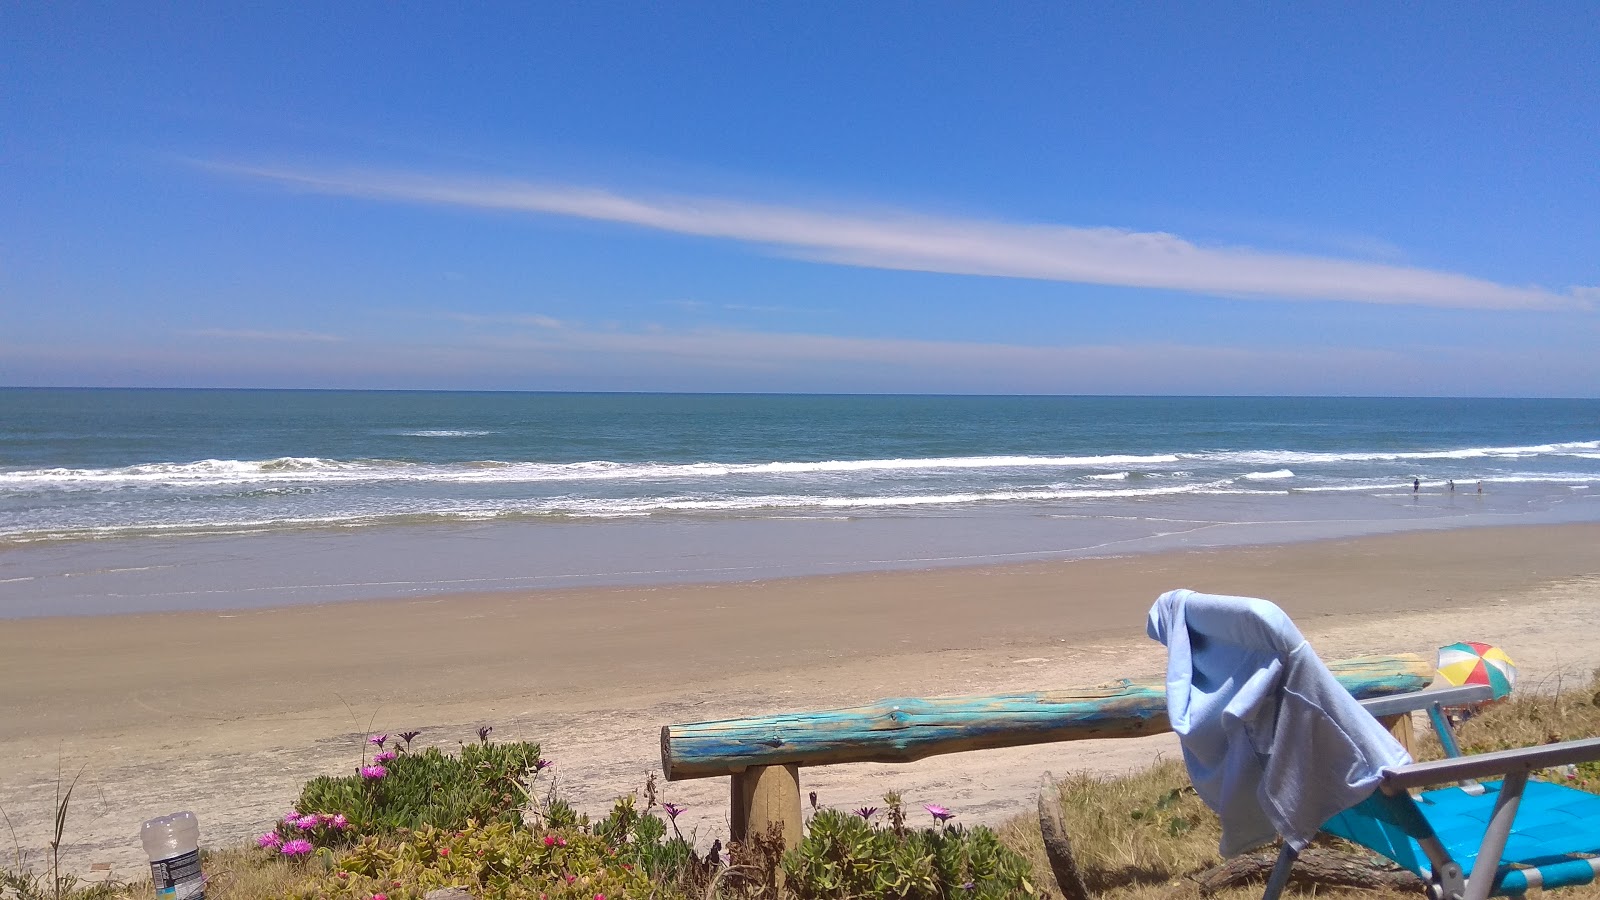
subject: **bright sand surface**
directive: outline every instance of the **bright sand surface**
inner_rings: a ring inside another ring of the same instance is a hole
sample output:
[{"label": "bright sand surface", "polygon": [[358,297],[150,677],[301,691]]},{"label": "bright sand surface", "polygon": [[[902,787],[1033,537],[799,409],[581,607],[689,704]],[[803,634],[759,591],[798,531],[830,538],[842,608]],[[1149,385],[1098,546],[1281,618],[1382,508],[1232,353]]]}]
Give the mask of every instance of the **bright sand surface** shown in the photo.
[{"label": "bright sand surface", "polygon": [[[762,582],[468,595],[230,611],[0,621],[0,800],[22,846],[38,854],[47,844],[59,770],[67,781],[82,767],[65,838],[65,861],[78,871],[109,861],[120,876],[137,876],[144,860],[135,835],[142,819],[186,808],[199,815],[206,844],[239,842],[270,827],[312,775],[351,772],[361,758],[366,732],[421,729],[420,743],[451,747],[491,723],[494,738],[539,740],[566,796],[593,815],[659,769],[658,731],[663,724],[856,705],[884,697],[1041,690],[1160,675],[1164,651],[1142,634],[1145,612],[1158,593],[1176,587],[1267,597],[1287,609],[1326,659],[1376,652],[1424,652],[1461,638],[1497,642],[1520,663],[1521,690],[1584,680],[1600,660],[1600,524],[1452,530],[1286,545],[961,569],[857,574]],[[971,823],[994,823],[1030,808],[1042,772],[1127,771],[1177,747],[1171,734],[1133,740],[1083,742],[940,756],[907,765],[862,764],[802,770],[802,789],[839,808],[877,802],[886,789],[900,789],[909,804],[942,803]],[[683,820],[706,842],[726,834],[727,778],[663,784],[662,798],[691,807]]]}]

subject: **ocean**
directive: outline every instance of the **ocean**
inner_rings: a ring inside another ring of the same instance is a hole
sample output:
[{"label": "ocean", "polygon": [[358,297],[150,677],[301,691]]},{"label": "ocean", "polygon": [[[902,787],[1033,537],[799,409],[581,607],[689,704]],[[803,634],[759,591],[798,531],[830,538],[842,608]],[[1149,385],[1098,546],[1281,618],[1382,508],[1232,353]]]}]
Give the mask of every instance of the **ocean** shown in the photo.
[{"label": "ocean", "polygon": [[1101,555],[1491,524],[1600,521],[1600,400],[720,395],[183,390],[0,389],[0,616],[223,608],[468,590],[715,580]]}]

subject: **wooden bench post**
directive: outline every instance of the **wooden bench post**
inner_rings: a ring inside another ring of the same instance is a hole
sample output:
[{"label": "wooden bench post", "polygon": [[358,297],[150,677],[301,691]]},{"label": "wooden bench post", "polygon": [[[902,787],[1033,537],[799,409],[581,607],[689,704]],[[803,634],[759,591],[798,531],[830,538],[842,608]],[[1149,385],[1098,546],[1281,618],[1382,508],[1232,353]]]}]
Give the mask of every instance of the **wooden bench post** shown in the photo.
[{"label": "wooden bench post", "polygon": [[730,840],[742,842],[753,836],[764,834],[773,822],[781,824],[786,849],[797,848],[802,836],[803,824],[797,764],[753,766],[731,776],[730,798],[731,802]]},{"label": "wooden bench post", "polygon": [[1410,713],[1399,714],[1399,715],[1380,717],[1379,722],[1388,729],[1409,755],[1413,753],[1414,729]]}]

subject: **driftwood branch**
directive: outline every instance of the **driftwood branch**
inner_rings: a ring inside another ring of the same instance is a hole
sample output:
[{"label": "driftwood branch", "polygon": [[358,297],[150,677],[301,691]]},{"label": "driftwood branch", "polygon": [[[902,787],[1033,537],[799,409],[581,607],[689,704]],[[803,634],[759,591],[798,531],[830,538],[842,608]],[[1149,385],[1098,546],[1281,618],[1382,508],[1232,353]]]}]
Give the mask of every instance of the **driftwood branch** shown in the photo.
[{"label": "driftwood branch", "polygon": [[1059,792],[1052,775],[1046,771],[1042,780],[1037,805],[1040,828],[1047,857],[1057,884],[1066,900],[1091,900],[1089,892],[1076,863],[1060,811]]},{"label": "driftwood branch", "polygon": [[[1300,886],[1338,886],[1423,893],[1425,888],[1424,882],[1411,872],[1393,867],[1367,857],[1323,848],[1309,848],[1300,854],[1291,872],[1289,884]],[[1242,855],[1190,877],[1199,885],[1202,895],[1210,895],[1231,886],[1254,881],[1265,881],[1273,867],[1278,855],[1275,848]]]}]

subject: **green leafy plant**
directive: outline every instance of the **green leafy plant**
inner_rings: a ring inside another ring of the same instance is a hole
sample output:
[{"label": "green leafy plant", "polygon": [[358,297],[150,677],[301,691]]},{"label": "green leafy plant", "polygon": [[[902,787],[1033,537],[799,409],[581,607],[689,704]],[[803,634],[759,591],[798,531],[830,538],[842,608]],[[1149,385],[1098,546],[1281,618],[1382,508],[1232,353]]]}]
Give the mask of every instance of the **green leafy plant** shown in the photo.
[{"label": "green leafy plant", "polygon": [[549,764],[541,759],[539,745],[528,742],[492,743],[465,744],[458,755],[441,753],[437,748],[393,754],[380,765],[364,766],[353,776],[315,778],[305,785],[295,808],[303,813],[344,815],[354,836],[428,827],[458,830],[470,822],[520,822],[522,809],[531,794],[532,775]]},{"label": "green leafy plant", "polygon": [[345,853],[331,871],[304,886],[298,895],[302,899],[325,898],[415,900],[434,888],[463,887],[482,900],[596,900],[629,900],[664,896],[642,869],[621,859],[609,839],[580,831],[535,833],[505,821],[483,825],[471,823],[456,832],[432,827],[393,836],[369,836]]},{"label": "green leafy plant", "polygon": [[983,900],[1036,896],[1030,862],[1003,844],[991,829],[979,827],[969,829],[952,824],[922,829],[906,828],[896,798],[889,798],[889,828],[873,827],[870,807],[848,814],[826,808],[815,813],[799,846],[783,858],[786,889],[799,898],[846,898],[866,896],[912,900],[937,900],[968,897]]}]

